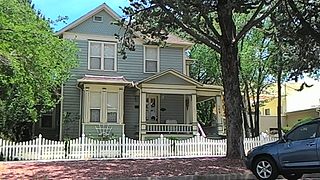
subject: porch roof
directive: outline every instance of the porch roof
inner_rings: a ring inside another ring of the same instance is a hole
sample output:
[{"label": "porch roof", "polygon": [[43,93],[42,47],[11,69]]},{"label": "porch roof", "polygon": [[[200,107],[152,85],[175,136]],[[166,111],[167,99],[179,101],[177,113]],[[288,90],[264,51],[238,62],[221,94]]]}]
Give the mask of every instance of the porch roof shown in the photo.
[{"label": "porch roof", "polygon": [[128,85],[133,84],[133,82],[129,81],[128,82],[124,76],[104,76],[90,75],[86,75],[82,78],[77,80],[78,83],[90,83],[107,84],[111,84]]},{"label": "porch roof", "polygon": [[195,80],[190,77],[185,75],[178,71],[173,69],[170,69],[163,72],[156,74],[145,79],[139,82],[138,81],[138,86],[142,88],[142,92],[152,93],[177,94],[196,94],[199,96],[207,97],[211,97],[215,96],[222,95],[223,88],[222,86],[212,85],[203,84]]}]

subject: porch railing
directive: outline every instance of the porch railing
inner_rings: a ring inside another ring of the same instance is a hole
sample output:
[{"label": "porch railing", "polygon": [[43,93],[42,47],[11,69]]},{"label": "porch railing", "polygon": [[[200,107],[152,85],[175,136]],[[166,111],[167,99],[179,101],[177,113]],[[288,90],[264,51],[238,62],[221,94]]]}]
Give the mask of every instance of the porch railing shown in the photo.
[{"label": "porch railing", "polygon": [[193,125],[191,124],[147,124],[146,127],[146,132],[149,133],[178,133],[185,134],[192,133],[193,131]]}]

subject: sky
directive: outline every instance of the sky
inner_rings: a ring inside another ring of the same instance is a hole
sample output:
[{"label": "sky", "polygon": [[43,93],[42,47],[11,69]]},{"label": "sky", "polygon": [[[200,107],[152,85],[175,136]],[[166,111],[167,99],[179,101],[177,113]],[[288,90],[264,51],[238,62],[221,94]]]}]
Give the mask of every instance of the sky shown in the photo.
[{"label": "sky", "polygon": [[48,18],[55,20],[60,16],[66,16],[68,17],[67,24],[65,24],[61,22],[53,26],[54,30],[57,31],[69,24],[83,15],[97,7],[103,3],[105,3],[117,13],[121,16],[123,14],[120,8],[119,7],[129,6],[129,1],[127,0],[62,0],[33,0],[32,2],[35,6],[36,9],[39,10]]}]

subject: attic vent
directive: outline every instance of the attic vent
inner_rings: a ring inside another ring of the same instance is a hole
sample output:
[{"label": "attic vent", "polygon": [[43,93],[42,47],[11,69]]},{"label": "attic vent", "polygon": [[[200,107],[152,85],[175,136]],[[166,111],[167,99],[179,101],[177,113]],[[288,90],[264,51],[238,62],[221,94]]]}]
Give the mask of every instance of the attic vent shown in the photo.
[{"label": "attic vent", "polygon": [[94,16],[93,18],[93,22],[103,22],[103,17],[101,16]]}]

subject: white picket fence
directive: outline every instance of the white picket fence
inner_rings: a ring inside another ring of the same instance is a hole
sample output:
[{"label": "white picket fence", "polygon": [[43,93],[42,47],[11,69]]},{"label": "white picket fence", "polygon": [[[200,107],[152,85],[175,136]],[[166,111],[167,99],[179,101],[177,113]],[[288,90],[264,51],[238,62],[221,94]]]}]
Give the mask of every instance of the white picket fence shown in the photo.
[{"label": "white picket fence", "polygon": [[[83,133],[82,137],[68,141],[54,141],[43,138],[42,135],[33,140],[17,143],[0,139],[0,154],[7,160],[52,160],[75,159],[80,159],[84,160],[88,159],[109,158],[125,158],[129,159],[134,158],[148,158],[189,157],[220,156],[226,156],[226,140],[216,140],[205,138],[199,135],[189,139],[183,140],[175,140],[164,138],[162,134],[158,139],[144,141],[134,140],[124,136],[117,139],[104,141],[88,138]],[[255,138],[244,138],[244,144],[245,152],[249,151],[251,148],[277,140],[277,139],[269,137],[257,137]]]}]

